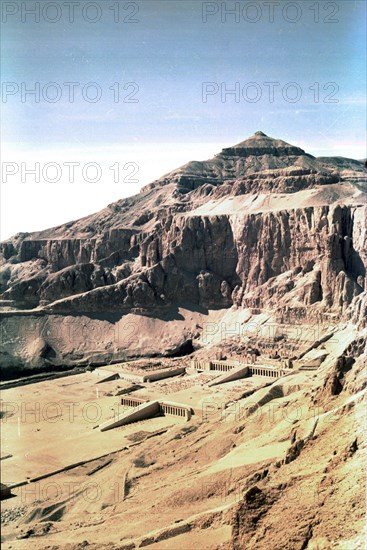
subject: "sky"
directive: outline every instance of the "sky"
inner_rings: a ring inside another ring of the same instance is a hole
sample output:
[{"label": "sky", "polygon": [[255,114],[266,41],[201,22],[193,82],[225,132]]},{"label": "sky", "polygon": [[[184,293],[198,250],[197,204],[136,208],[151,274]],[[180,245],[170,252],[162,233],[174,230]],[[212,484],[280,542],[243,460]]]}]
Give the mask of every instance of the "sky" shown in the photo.
[{"label": "sky", "polygon": [[301,147],[315,156],[338,155],[359,159],[366,157],[365,110],[366,71],[364,55],[366,38],[365,1],[312,2],[265,1],[207,2],[186,0],[88,1],[53,2],[46,0],[38,2],[2,2],[2,86],[1,90],[2,138],[1,240],[18,232],[44,229],[91,213],[120,198],[134,194],[144,185],[190,160],[205,160],[225,147],[244,140],[258,130]]}]

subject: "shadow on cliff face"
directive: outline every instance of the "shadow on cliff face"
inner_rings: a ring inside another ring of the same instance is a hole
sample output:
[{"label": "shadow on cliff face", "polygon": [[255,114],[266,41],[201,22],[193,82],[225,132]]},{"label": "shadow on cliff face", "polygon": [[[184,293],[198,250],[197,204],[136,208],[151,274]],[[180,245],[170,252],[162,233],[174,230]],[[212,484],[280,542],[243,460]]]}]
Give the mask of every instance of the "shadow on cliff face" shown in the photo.
[{"label": "shadow on cliff face", "polygon": [[[84,316],[92,320],[106,321],[113,324],[117,323],[122,319],[126,312],[117,312],[105,310],[106,311],[86,312],[80,311],[76,312],[71,311],[67,313],[67,316],[78,318]],[[64,313],[60,313],[61,317],[65,315]]]},{"label": "shadow on cliff face", "polygon": [[[116,324],[122,320],[127,314],[133,314],[156,319],[168,322],[176,320],[181,321],[185,319],[179,311],[180,308],[196,313],[200,313],[204,315],[208,315],[208,309],[198,304],[184,302],[172,305],[153,308],[133,308],[129,311],[116,312],[108,310],[91,312],[89,311],[68,312],[66,316],[75,318],[86,317],[92,320],[103,321],[108,322],[112,324]],[[61,317],[65,315],[64,313],[60,313]]]},{"label": "shadow on cliff face", "polygon": [[351,273],[359,285],[364,289],[363,282],[366,276],[366,269],[362,259],[359,253],[352,247],[350,265],[347,264],[347,268]]},{"label": "shadow on cliff face", "polygon": [[183,315],[179,311],[179,306],[169,306],[167,307],[147,309],[140,309],[134,308],[130,313],[141,315],[141,316],[160,320],[165,322],[174,321],[183,321],[184,319]]},{"label": "shadow on cliff face", "polygon": [[168,357],[181,357],[189,355],[195,351],[194,347],[193,346],[192,339],[187,339],[178,345],[172,350],[168,351],[165,355]]},{"label": "shadow on cliff face", "polygon": [[[184,320],[184,318],[179,312],[179,306],[173,306],[168,308],[145,309],[141,308],[132,308],[131,311],[116,312],[108,311],[84,312],[83,311],[68,313],[68,316],[76,318],[80,318],[81,316],[86,317],[92,320],[105,321],[115,325],[122,320],[129,313],[157,319],[164,321],[180,320]],[[191,307],[190,310],[195,311],[199,311]],[[202,312],[207,312],[204,307]]]},{"label": "shadow on cliff face", "polygon": [[[180,302],[178,303],[169,305],[155,308],[148,308],[144,309],[134,308],[131,311],[132,314],[137,314],[146,317],[160,320],[165,322],[176,321],[184,321],[185,317],[179,311],[181,308],[190,312],[197,313],[204,315],[208,315],[209,311],[208,308],[198,304],[190,302]],[[86,315],[91,317],[91,314],[86,314]],[[218,309],[224,309],[219,307],[218,307]],[[123,313],[126,315],[126,312]]]},{"label": "shadow on cliff face", "polygon": [[35,367],[29,367],[19,361],[14,360],[11,365],[7,365],[6,368],[1,369],[0,382],[7,382],[22,378],[22,379],[33,377],[35,382],[38,376],[41,377],[47,375],[62,373],[64,375],[70,371],[79,370],[75,365],[53,365],[49,364],[39,365]]}]

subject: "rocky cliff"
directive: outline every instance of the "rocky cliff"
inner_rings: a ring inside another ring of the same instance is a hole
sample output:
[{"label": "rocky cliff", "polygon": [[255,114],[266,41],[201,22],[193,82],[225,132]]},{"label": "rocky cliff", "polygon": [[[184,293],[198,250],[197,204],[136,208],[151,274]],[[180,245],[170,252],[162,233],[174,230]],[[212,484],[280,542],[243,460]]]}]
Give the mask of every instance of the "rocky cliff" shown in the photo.
[{"label": "rocky cliff", "polygon": [[[299,315],[310,320],[353,318],[355,323],[365,324],[367,249],[366,222],[366,170],[361,162],[342,158],[316,158],[297,147],[257,132],[254,136],[204,162],[192,161],[143,188],[140,194],[114,203],[98,213],[49,230],[31,234],[19,234],[2,244],[1,301],[5,326],[5,351],[8,364],[27,362],[31,356],[37,365],[43,363],[46,347],[51,347],[58,362],[75,361],[71,347],[63,354],[65,344],[50,345],[43,329],[39,345],[33,353],[20,337],[17,328],[31,322],[52,325],[51,319],[86,317],[91,328],[95,318],[114,324],[116,320],[132,314],[158,319],[170,315],[180,307],[195,311],[253,308]],[[100,351],[112,348],[107,336],[101,336],[97,346]],[[94,356],[90,347],[75,354],[80,358]],[[160,343],[148,345],[151,353],[164,351]]]}]

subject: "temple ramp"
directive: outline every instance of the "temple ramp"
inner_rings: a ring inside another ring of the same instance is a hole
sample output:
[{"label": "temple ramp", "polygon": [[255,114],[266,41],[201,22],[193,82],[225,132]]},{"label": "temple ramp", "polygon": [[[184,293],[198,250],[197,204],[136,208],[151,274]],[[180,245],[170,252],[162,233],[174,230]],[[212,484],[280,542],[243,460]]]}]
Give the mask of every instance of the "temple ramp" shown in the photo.
[{"label": "temple ramp", "polygon": [[118,373],[113,373],[102,379],[97,381],[96,383],[99,384],[110,381],[119,379],[120,377]]},{"label": "temple ramp", "polygon": [[185,367],[177,367],[179,368],[163,369],[152,371],[146,374],[143,378],[143,382],[151,382],[163,379],[180,375],[185,373]]},{"label": "temple ramp", "polygon": [[143,403],[136,407],[131,411],[125,412],[113,418],[106,421],[99,426],[100,431],[104,431],[135,422],[152,418],[161,413],[159,401],[147,401],[149,402]]},{"label": "temple ramp", "polygon": [[217,377],[212,381],[208,384],[208,386],[212,386],[224,383],[243,378],[247,377],[250,375],[249,368],[248,366],[240,366],[242,367],[234,368],[220,376]]}]

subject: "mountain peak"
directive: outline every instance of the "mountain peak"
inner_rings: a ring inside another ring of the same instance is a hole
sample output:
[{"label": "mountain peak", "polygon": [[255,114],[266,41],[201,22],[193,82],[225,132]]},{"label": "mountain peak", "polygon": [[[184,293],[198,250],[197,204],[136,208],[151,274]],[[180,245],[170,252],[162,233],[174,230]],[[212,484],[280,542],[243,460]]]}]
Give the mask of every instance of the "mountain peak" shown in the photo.
[{"label": "mountain peak", "polygon": [[237,156],[241,157],[269,155],[280,156],[298,156],[305,155],[305,151],[280,139],[273,138],[258,130],[256,133],[247,139],[229,148],[224,148],[220,154],[222,156]]}]

